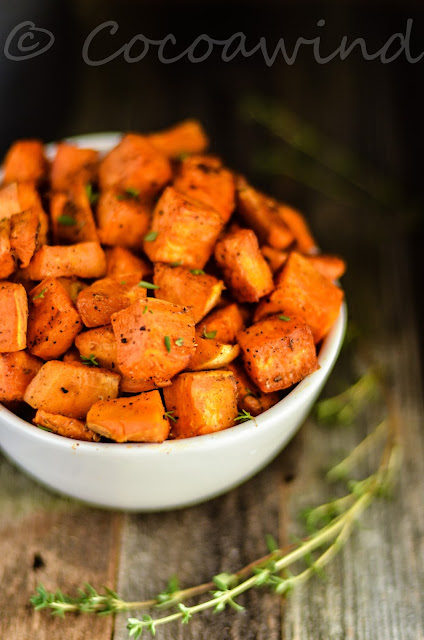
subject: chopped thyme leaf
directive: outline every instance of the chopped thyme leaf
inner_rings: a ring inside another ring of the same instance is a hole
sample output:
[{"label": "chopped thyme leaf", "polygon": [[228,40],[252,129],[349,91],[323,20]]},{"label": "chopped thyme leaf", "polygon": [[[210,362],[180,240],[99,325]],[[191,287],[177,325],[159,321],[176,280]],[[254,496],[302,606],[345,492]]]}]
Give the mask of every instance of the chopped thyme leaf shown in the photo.
[{"label": "chopped thyme leaf", "polygon": [[177,418],[172,415],[174,412],[174,410],[170,411],[165,412],[164,416],[165,416],[169,419],[173,420],[175,423],[177,420]]},{"label": "chopped thyme leaf", "polygon": [[253,419],[253,417],[250,413],[245,410],[242,410],[244,411],[238,413],[238,415],[235,419],[235,421],[243,421],[241,422],[247,421]]},{"label": "chopped thyme leaf", "polygon": [[183,338],[180,337],[175,340],[175,344],[178,346],[183,346],[184,342]]},{"label": "chopped thyme leaf", "polygon": [[98,368],[99,364],[94,354],[90,354],[88,357],[81,355],[80,356],[81,359],[83,364],[87,366],[93,366]]},{"label": "chopped thyme leaf", "polygon": [[203,337],[210,339],[214,339],[215,338],[217,334],[217,330],[209,332],[206,331],[206,326],[204,326],[203,331]]},{"label": "chopped thyme leaf", "polygon": [[193,269],[189,271],[194,275],[205,275],[205,272],[201,269]]},{"label": "chopped thyme leaf", "polygon": [[72,216],[66,215],[62,215],[57,218],[58,225],[59,224],[63,226],[74,226],[78,223],[77,222]]},{"label": "chopped thyme leaf", "polygon": [[93,187],[91,183],[87,183],[85,186],[85,190],[90,203],[91,204],[95,204],[99,198],[99,194],[93,190]]},{"label": "chopped thyme leaf", "polygon": [[164,337],[164,341],[166,348],[168,352],[168,354],[171,350],[171,343],[170,338],[168,335]]},{"label": "chopped thyme leaf", "polygon": [[174,261],[169,264],[170,267],[175,267],[180,266],[182,265],[182,261]]},{"label": "chopped thyme leaf", "polygon": [[138,284],[139,287],[142,287],[148,289],[157,289],[161,288],[157,285],[141,280]]},{"label": "chopped thyme leaf", "polygon": [[124,280],[120,282],[121,285],[125,285],[127,282]]},{"label": "chopped thyme leaf", "polygon": [[116,196],[117,200],[121,201],[125,200],[134,199],[138,199],[140,192],[139,190],[132,188],[128,188],[126,189],[125,189],[124,193],[119,194]]},{"label": "chopped thyme leaf", "polygon": [[143,315],[147,312],[148,308],[148,307],[146,304],[143,311]]},{"label": "chopped thyme leaf", "polygon": [[279,315],[278,318],[283,321],[287,321],[285,322],[291,321],[291,318],[287,316],[281,315]]},{"label": "chopped thyme leaf", "polygon": [[35,301],[37,299],[42,299],[44,298],[44,294],[47,290],[47,288],[43,288],[40,293],[33,297],[32,300]]},{"label": "chopped thyme leaf", "polygon": [[158,235],[158,232],[154,231],[151,231],[144,236],[144,241],[149,242],[155,241]]}]

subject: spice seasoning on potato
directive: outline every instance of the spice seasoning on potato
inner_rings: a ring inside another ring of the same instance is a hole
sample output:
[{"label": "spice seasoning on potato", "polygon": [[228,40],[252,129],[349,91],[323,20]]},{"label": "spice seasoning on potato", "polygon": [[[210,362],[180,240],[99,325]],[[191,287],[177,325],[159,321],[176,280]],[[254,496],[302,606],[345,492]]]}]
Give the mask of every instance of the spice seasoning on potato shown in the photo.
[{"label": "spice seasoning on potato", "polygon": [[300,317],[273,316],[253,325],[239,334],[238,339],[247,373],[260,390],[267,393],[284,389],[298,382],[311,373],[319,368],[314,341],[310,327]]}]

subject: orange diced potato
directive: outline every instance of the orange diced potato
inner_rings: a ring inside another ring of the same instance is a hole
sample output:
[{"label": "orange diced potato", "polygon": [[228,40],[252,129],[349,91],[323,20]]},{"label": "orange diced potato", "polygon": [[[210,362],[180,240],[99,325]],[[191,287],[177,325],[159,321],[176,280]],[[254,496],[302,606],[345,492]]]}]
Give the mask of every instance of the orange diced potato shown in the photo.
[{"label": "orange diced potato", "polygon": [[59,435],[70,438],[83,441],[92,441],[97,442],[100,440],[100,436],[96,433],[92,431],[86,426],[85,422],[72,418],[58,414],[49,413],[41,409],[38,409],[34,418],[34,423],[51,431]]},{"label": "orange diced potato", "polygon": [[98,401],[112,399],[118,396],[120,376],[105,369],[51,360],[44,364],[26,389],[24,400],[35,409],[42,409],[50,413],[62,415],[79,419],[83,419],[93,404]]},{"label": "orange diced potato", "polygon": [[0,189],[0,219],[6,218],[10,218],[14,215],[33,208],[37,213],[39,218],[39,224],[37,240],[38,244],[42,244],[46,243],[49,224],[48,215],[43,211],[41,200],[37,191],[34,183],[18,183],[14,182]]},{"label": "orange diced potato", "polygon": [[160,287],[155,292],[155,297],[161,299],[166,300],[175,304],[188,307],[194,318],[196,324],[219,302],[224,285],[223,282],[212,276],[195,270],[191,270],[181,267],[173,267],[160,263],[156,263],[154,271],[154,284]]},{"label": "orange diced potato", "polygon": [[151,197],[158,193],[171,178],[172,174],[171,166],[168,159],[150,143],[146,137],[135,134],[126,134],[118,145],[107,154],[100,164],[99,173],[99,182],[102,190],[113,188],[130,191],[134,190],[139,192],[141,196]]},{"label": "orange diced potato", "polygon": [[105,250],[107,266],[107,270],[106,275],[120,280],[129,274],[136,275],[141,281],[146,276],[150,274],[152,270],[151,264],[144,260],[136,256],[127,249],[117,246]]},{"label": "orange diced potato", "polygon": [[311,233],[308,225],[302,214],[293,208],[283,204],[278,204],[277,209],[277,213],[293,234],[296,242],[296,249],[300,252],[305,253],[309,253],[316,250],[316,243]]},{"label": "orange diced potato", "polygon": [[213,339],[205,337],[201,331],[196,331],[196,337],[197,345],[196,350],[189,363],[187,369],[191,371],[199,371],[224,368],[238,356],[240,350],[238,345],[228,344],[224,344]]},{"label": "orange diced potato", "polygon": [[261,301],[255,313],[255,322],[269,315],[280,313],[290,317],[294,315],[301,317],[310,327],[316,344],[326,335],[338,316],[343,299],[343,291],[320,273],[307,258],[296,252],[292,252],[287,262],[277,280],[276,287],[272,293]]},{"label": "orange diced potato", "polygon": [[187,309],[178,306],[166,301],[153,298],[148,298],[133,304],[129,307],[112,315],[111,320],[117,343],[118,364],[123,374],[128,377],[140,380],[152,381],[155,386],[163,386],[169,383],[169,380],[186,367],[195,350],[195,336],[194,319]]},{"label": "orange diced potato", "polygon": [[213,334],[216,341],[226,344],[233,344],[236,340],[237,334],[244,328],[245,324],[243,315],[237,304],[232,303],[218,309],[209,314],[200,325],[204,333]]},{"label": "orange diced potato", "polygon": [[220,159],[212,156],[190,156],[183,160],[178,174],[174,181],[174,185],[177,190],[200,202],[205,204],[219,212],[224,221],[227,222],[235,208],[235,180],[233,175],[228,169],[224,168]]},{"label": "orange diced potato", "polygon": [[319,272],[330,280],[333,281],[337,280],[343,276],[346,270],[346,264],[343,259],[334,255],[319,254],[315,255],[308,255],[307,257],[309,261],[315,268]]},{"label": "orange diced potato", "polygon": [[8,278],[15,270],[16,264],[12,254],[10,238],[11,230],[11,224],[10,219],[5,218],[0,221],[0,279]]},{"label": "orange diced potato", "polygon": [[42,366],[42,361],[25,351],[16,351],[18,352],[0,354],[0,402],[7,402],[22,401],[26,389],[28,385]]},{"label": "orange diced potato", "polygon": [[266,244],[277,249],[285,249],[293,243],[294,239],[294,235],[285,222],[278,214],[278,203],[274,200],[254,189],[242,178],[239,178],[237,182],[237,195],[238,211],[248,226],[252,228],[258,237],[262,244]]},{"label": "orange diced potato", "polygon": [[124,281],[119,281],[113,278],[106,278],[98,280],[91,285],[80,292],[76,302],[77,308],[86,327],[95,327],[110,324],[110,319],[112,314],[126,308],[138,300],[144,299],[146,295],[146,289],[140,286],[138,277],[128,275]]},{"label": "orange diced potato", "polygon": [[247,375],[242,363],[236,360],[226,366],[226,369],[232,372],[237,382],[238,400],[238,408],[240,412],[246,411],[253,416],[257,416],[276,404],[280,399],[279,392],[265,393],[260,390]]},{"label": "orange diced potato", "polygon": [[67,191],[73,188],[77,184],[84,186],[96,180],[99,157],[98,151],[91,149],[81,148],[64,142],[57,145],[55,157],[52,163],[50,175],[51,187],[53,191]]},{"label": "orange diced potato", "polygon": [[64,286],[56,278],[47,278],[33,288],[29,295],[29,313],[27,339],[29,352],[45,360],[57,359],[69,349],[73,343],[75,338],[82,328],[81,318]]},{"label": "orange diced potato", "polygon": [[209,141],[206,134],[201,125],[197,120],[186,120],[166,130],[161,131],[148,135],[147,138],[152,145],[168,158],[175,159],[183,154],[200,153],[204,152],[209,145]]},{"label": "orange diced potato", "polygon": [[48,277],[73,277],[73,276],[90,279],[99,278],[105,275],[106,267],[106,260],[104,252],[100,245],[95,242],[87,242],[66,246],[49,246],[45,245],[35,253],[28,267],[27,272],[30,279],[35,280],[41,280]]},{"label": "orange diced potato", "polygon": [[22,268],[26,268],[29,264],[32,257],[38,247],[38,232],[40,225],[40,220],[38,212],[34,209],[30,209],[21,213],[15,214],[10,218],[11,229],[10,240],[11,250],[19,261]]},{"label": "orange diced potato", "polygon": [[241,302],[255,302],[272,291],[274,287],[271,271],[259,249],[258,241],[253,231],[249,229],[240,229],[227,234],[215,246],[215,258],[218,265],[224,272],[224,278],[236,299]]},{"label": "orange diced potato", "polygon": [[238,341],[241,348],[245,367],[249,376],[261,391],[268,393],[287,388],[298,382],[311,373],[319,368],[314,341],[311,330],[302,318],[292,316],[290,320],[285,320],[278,316],[272,316],[246,329],[238,335]]},{"label": "orange diced potato", "polygon": [[172,435],[177,438],[185,438],[212,433],[223,430],[234,425],[234,421],[237,416],[237,386],[235,378],[230,371],[206,371],[180,374],[173,382],[171,386],[164,389],[165,404],[168,412],[172,414],[174,421],[172,425]]},{"label": "orange diced potato", "polygon": [[27,344],[28,303],[25,289],[21,284],[17,284],[3,281],[0,284],[0,353],[16,352],[25,349]]},{"label": "orange diced potato", "polygon": [[44,150],[42,142],[38,140],[19,140],[12,145],[6,155],[4,162],[4,183],[7,184],[14,182],[39,182],[44,176],[46,171],[47,165],[44,155]]},{"label": "orange diced potato", "polygon": [[81,242],[94,242],[98,241],[98,237],[95,223],[88,196],[84,184],[76,183],[70,191],[66,192],[54,192],[51,197],[50,206],[50,210],[52,225],[53,242],[56,244],[75,244]]},{"label": "orange diced potato", "polygon": [[[93,358],[100,366],[122,374],[118,364],[117,353],[117,342],[113,330],[111,326],[104,326],[92,329],[79,334],[75,340],[75,344],[79,352],[76,356],[79,363],[83,358],[89,359]],[[121,392],[132,393],[138,393],[155,389],[155,385],[150,381],[133,379],[122,375],[120,387]]]},{"label": "orange diced potato", "polygon": [[97,212],[98,230],[99,236],[102,244],[113,246],[114,245],[135,249],[139,249],[142,245],[143,239],[149,227],[151,216],[151,206],[130,193],[116,189],[110,189],[101,193],[98,204]]},{"label": "orange diced potato", "polygon": [[274,274],[285,264],[287,260],[289,255],[288,251],[279,250],[269,246],[265,245],[261,247],[261,251],[273,274]]},{"label": "orange diced potato", "polygon": [[189,268],[202,269],[210,257],[217,239],[223,227],[222,217],[213,209],[178,192],[172,187],[168,187],[161,196],[154,210],[151,228],[144,243],[144,251],[153,262],[178,263]]},{"label": "orange diced potato", "polygon": [[168,438],[170,428],[159,391],[155,390],[140,395],[95,403],[87,414],[87,426],[101,435],[118,442],[162,442]]}]

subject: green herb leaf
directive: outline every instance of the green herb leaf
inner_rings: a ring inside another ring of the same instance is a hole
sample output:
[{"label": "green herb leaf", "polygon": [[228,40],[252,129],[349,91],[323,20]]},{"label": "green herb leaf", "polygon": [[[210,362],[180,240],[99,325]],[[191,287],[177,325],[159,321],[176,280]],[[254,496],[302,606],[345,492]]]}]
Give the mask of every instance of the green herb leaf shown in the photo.
[{"label": "green herb leaf", "polygon": [[169,264],[169,266],[175,268],[173,267],[177,267],[182,265],[182,261],[174,261]]},{"label": "green herb leaf", "polygon": [[146,304],[143,311],[143,315],[147,312],[148,308],[148,307]]},{"label": "green herb leaf", "polygon": [[98,360],[97,362],[96,357],[94,354],[90,354],[88,357],[81,355],[80,356],[82,363],[88,366],[93,367],[98,367],[99,365]]},{"label": "green herb leaf", "polygon": [[238,413],[238,415],[235,419],[235,421],[242,421],[240,422],[251,420],[253,419],[253,417],[250,413],[245,410],[242,410],[244,411]]},{"label": "green herb leaf", "polygon": [[124,280],[120,282],[121,285],[125,285],[127,282]]},{"label": "green herb leaf", "polygon": [[217,334],[217,330],[209,332],[206,331],[206,326],[204,326],[203,331],[203,337],[210,339],[214,339],[215,338]]},{"label": "green herb leaf", "polygon": [[184,160],[191,155],[189,152],[183,151],[177,156],[177,160],[182,161]]},{"label": "green herb leaf", "polygon": [[148,289],[157,289],[161,288],[159,286],[149,282],[141,280],[138,284],[139,287],[142,287]]},{"label": "green herb leaf", "polygon": [[278,318],[283,321],[287,321],[285,322],[291,321],[291,318],[287,316],[283,315],[279,315]]},{"label": "green herb leaf", "polygon": [[169,336],[168,335],[164,337],[164,341],[167,351],[170,352],[171,350],[171,341]]},{"label": "green herb leaf", "polygon": [[32,300],[35,301],[37,299],[42,299],[44,298],[44,294],[47,290],[47,288],[43,288],[40,293],[33,297]]},{"label": "green herb leaf", "polygon": [[88,198],[91,205],[96,203],[99,197],[99,193],[95,192],[91,183],[87,183],[85,186],[85,190]]},{"label": "green herb leaf", "polygon": [[116,198],[120,201],[134,199],[138,199],[138,198],[140,194],[140,190],[135,189],[131,188],[127,188],[123,193],[117,195]]},{"label": "green herb leaf", "polygon": [[204,271],[201,269],[193,269],[189,271],[194,275],[205,275],[205,271]]},{"label": "green herb leaf", "polygon": [[183,346],[184,342],[183,338],[181,337],[180,337],[175,340],[175,345],[178,346]]},{"label": "green herb leaf", "polygon": [[157,239],[158,234],[159,233],[155,231],[151,231],[144,236],[144,241],[148,242],[152,242]]},{"label": "green herb leaf", "polygon": [[[164,413],[165,416],[169,419],[170,419],[175,422],[177,421],[177,418],[172,414],[174,414],[174,410],[170,411],[168,411]],[[174,589],[175,592],[178,589]]]},{"label": "green herb leaf", "polygon": [[72,216],[66,215],[62,215],[57,218],[58,225],[59,224],[62,226],[74,226],[78,223],[77,222]]}]

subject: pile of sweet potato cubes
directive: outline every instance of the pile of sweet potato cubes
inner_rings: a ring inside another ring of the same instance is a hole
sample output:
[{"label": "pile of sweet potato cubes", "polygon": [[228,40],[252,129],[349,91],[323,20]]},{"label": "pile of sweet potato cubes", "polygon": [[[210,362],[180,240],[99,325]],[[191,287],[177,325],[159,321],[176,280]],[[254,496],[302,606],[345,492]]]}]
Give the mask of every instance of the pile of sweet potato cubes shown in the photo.
[{"label": "pile of sweet potato cubes", "polygon": [[66,143],[59,143],[52,162],[46,160],[42,143],[36,140],[17,140],[6,154],[0,200],[0,401],[17,413],[24,402],[33,407],[33,424],[70,438],[98,441],[101,436],[115,441],[161,442],[168,438],[185,438],[219,431],[237,424],[239,419],[258,415],[279,401],[283,392],[318,368],[316,348],[337,318],[344,293],[334,282],[345,272],[341,258],[320,254],[302,214],[258,192],[206,151],[209,142],[199,122],[186,121],[168,130],[150,135],[127,134],[107,155]]}]

